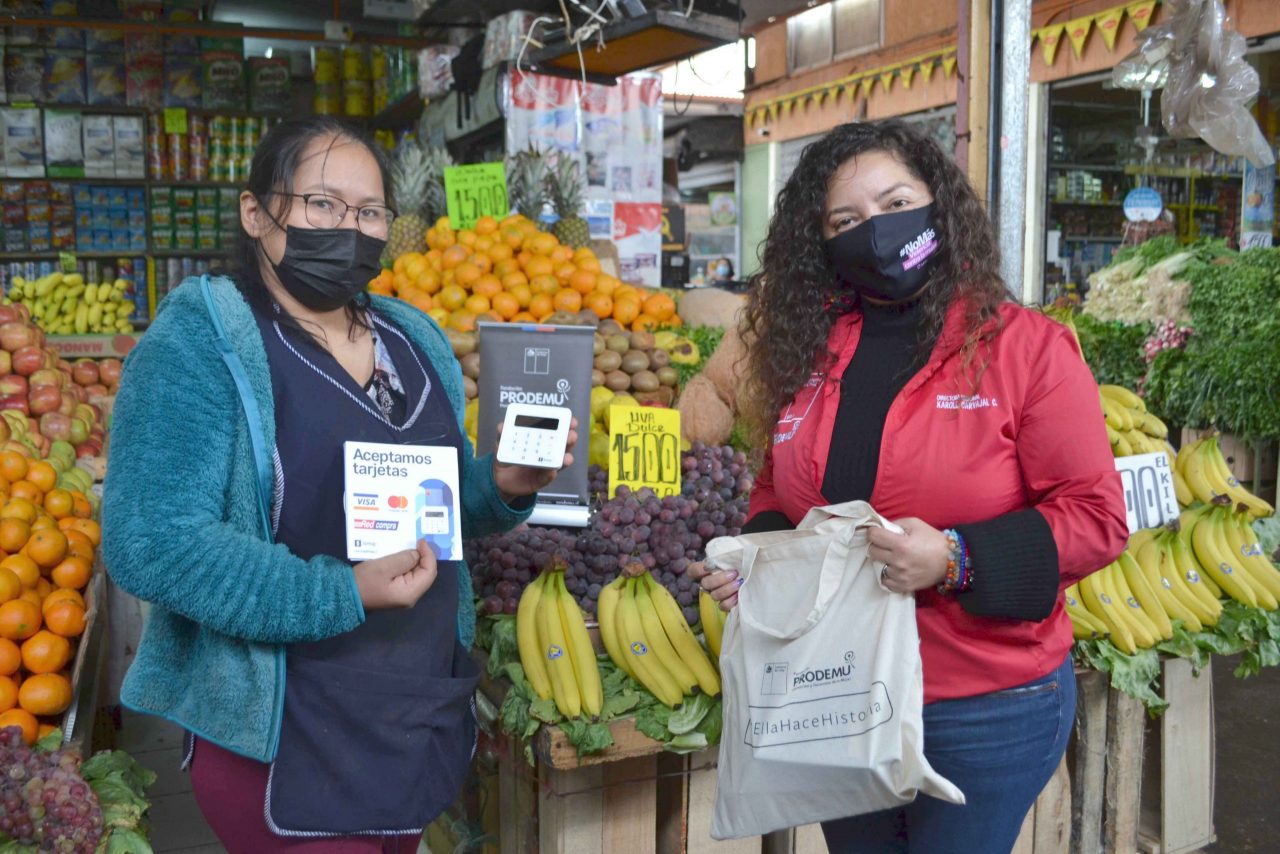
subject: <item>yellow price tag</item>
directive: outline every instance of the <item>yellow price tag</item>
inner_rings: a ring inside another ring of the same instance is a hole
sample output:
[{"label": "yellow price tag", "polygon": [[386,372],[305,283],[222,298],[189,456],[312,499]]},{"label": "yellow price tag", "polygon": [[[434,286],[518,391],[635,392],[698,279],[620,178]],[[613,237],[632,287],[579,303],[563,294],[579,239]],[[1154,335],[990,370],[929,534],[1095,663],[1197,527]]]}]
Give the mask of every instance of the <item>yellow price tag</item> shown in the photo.
[{"label": "yellow price tag", "polygon": [[610,409],[609,495],[614,495],[619,485],[627,485],[632,491],[648,486],[660,497],[679,494],[682,484],[680,412],[668,408],[615,405]]},{"label": "yellow price tag", "polygon": [[165,132],[167,134],[184,134],[188,133],[188,114],[186,108],[165,108],[163,112],[163,117]]}]

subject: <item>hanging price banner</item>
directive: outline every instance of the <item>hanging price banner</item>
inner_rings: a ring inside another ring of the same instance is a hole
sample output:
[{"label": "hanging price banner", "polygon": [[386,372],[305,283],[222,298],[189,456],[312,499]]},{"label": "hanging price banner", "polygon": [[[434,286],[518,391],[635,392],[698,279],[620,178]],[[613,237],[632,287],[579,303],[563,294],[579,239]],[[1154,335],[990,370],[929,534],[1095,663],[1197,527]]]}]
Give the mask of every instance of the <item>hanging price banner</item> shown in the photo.
[{"label": "hanging price banner", "polygon": [[444,170],[444,177],[447,200],[447,212],[453,229],[471,229],[481,217],[490,216],[500,220],[506,217],[510,212],[504,163],[484,163],[471,165],[449,167]]},{"label": "hanging price banner", "polygon": [[659,407],[618,406],[611,407],[610,417],[609,494],[614,495],[619,485],[627,485],[632,491],[648,486],[660,497],[679,494],[682,483],[680,440],[680,415],[678,411]]}]

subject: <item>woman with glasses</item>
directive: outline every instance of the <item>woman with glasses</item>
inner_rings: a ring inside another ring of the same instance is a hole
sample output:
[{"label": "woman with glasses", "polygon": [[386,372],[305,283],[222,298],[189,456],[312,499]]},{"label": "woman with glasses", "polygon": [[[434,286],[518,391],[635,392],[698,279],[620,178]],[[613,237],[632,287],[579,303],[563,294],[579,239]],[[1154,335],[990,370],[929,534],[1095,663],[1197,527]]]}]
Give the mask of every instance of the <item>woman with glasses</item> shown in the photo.
[{"label": "woman with glasses", "polygon": [[[104,492],[104,559],[119,586],[151,604],[148,624],[121,693],[126,706],[184,726],[196,801],[229,852],[416,850],[421,830],[456,798],[472,756],[475,734],[471,702],[478,674],[467,653],[474,634],[473,598],[466,564],[420,540],[416,548],[357,563],[346,560],[344,442],[368,442],[458,457],[460,519],[449,522],[470,537],[510,528],[527,518],[536,493],[556,472],[498,464],[492,457],[476,458],[462,428],[461,372],[439,327],[406,304],[366,294],[395,214],[388,202],[387,170],[378,151],[360,132],[334,119],[317,118],[279,124],[259,144],[241,203],[241,246],[234,276],[190,279],[164,299],[155,321],[128,360],[114,415],[112,466]],[[382,515],[393,525],[417,523],[387,507]]]}]

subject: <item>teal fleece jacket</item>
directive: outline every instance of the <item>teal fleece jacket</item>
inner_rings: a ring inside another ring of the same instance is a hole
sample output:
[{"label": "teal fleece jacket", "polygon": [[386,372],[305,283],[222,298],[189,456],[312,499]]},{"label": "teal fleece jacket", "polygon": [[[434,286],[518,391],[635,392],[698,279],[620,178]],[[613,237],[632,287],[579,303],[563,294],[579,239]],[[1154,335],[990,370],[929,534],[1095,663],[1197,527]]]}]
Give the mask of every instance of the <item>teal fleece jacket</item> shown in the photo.
[{"label": "teal fleece jacket", "polygon": [[[136,656],[122,686],[122,702],[131,709],[168,718],[199,736],[254,760],[269,762],[277,751],[285,685],[284,649],[287,644],[333,637],[356,628],[365,617],[349,563],[323,555],[306,562],[270,539],[259,510],[257,474],[246,417],[231,374],[215,348],[214,327],[197,279],[189,279],[165,298],[152,325],[127,359],[113,415],[112,448],[103,501],[103,560],[118,586],[152,605]],[[242,362],[261,412],[268,455],[276,451],[274,398],[265,348],[249,306],[229,279],[213,278],[213,299],[232,347]],[[490,456],[477,460],[463,430],[464,449],[461,492],[462,530],[468,538],[506,530],[526,520],[533,506],[515,510],[503,501],[494,482]],[[429,317],[399,301],[374,297],[372,306],[420,347],[435,367],[461,427],[464,399],[460,368],[442,331]],[[457,635],[469,647],[474,637],[475,613],[469,571],[461,565]]]}]

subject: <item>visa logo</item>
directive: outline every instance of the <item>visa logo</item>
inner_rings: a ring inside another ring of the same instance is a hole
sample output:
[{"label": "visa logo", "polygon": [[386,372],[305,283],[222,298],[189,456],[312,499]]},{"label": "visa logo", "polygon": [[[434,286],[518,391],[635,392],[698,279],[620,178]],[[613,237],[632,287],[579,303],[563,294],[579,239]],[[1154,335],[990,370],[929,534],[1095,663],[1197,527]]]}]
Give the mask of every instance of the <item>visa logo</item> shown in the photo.
[{"label": "visa logo", "polygon": [[362,507],[372,507],[376,506],[376,498],[357,497],[356,502],[357,506]]}]

